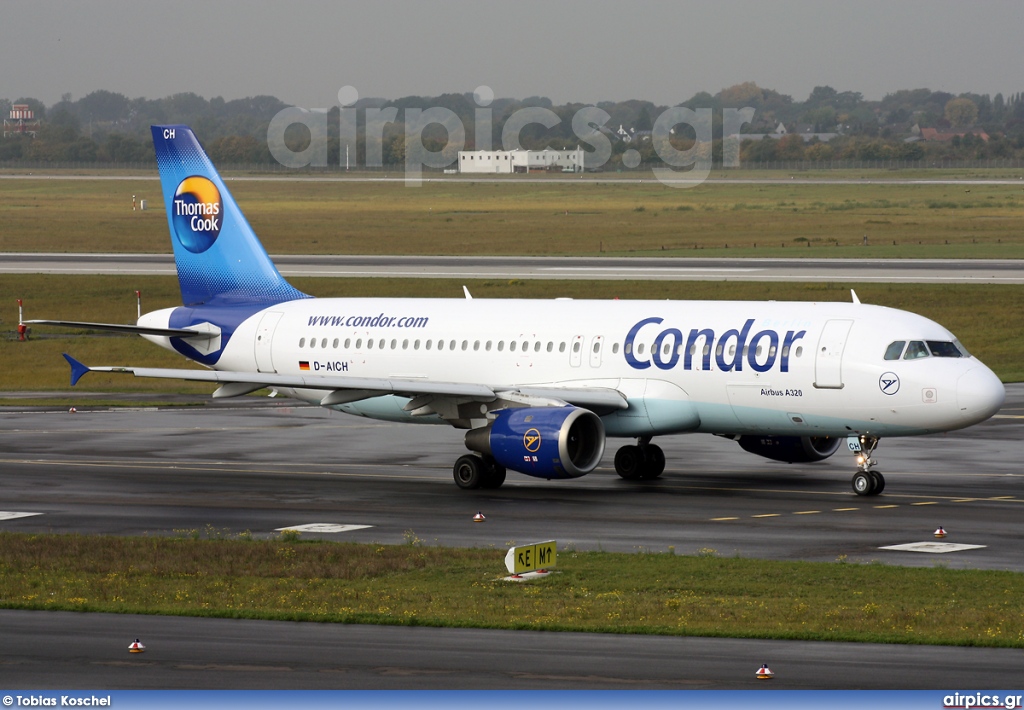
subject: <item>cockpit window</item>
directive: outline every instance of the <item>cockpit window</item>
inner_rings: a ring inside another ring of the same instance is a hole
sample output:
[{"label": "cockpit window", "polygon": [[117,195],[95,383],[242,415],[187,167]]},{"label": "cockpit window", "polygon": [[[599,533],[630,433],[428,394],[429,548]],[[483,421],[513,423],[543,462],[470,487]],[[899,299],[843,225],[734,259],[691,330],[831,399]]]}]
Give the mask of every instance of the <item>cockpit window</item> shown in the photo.
[{"label": "cockpit window", "polygon": [[924,342],[920,341],[911,341],[908,346],[904,356],[904,360],[909,360],[923,358],[929,356],[929,352]]},{"label": "cockpit window", "polygon": [[954,342],[944,341],[927,341],[927,344],[933,356],[937,357],[956,358],[964,357],[964,355]]},{"label": "cockpit window", "polygon": [[905,345],[906,341],[895,341],[889,345],[885,352],[884,359],[887,360],[899,360],[901,354]]}]

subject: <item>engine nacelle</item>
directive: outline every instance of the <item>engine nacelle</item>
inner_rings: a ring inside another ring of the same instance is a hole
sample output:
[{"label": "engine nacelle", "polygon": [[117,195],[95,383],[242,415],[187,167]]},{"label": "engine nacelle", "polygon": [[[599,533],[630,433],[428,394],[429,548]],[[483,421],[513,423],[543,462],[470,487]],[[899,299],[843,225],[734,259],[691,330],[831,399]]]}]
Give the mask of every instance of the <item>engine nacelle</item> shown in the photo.
[{"label": "engine nacelle", "polygon": [[842,442],[841,438],[820,437],[764,436],[745,435],[739,437],[738,443],[745,451],[774,460],[790,463],[799,463],[814,462],[826,459],[836,452]]},{"label": "engine nacelle", "polygon": [[544,408],[518,408],[501,410],[494,421],[487,426],[466,433],[466,448],[491,456],[505,468],[540,478],[555,479],[580,477],[594,470],[603,456],[606,442],[604,426],[600,418],[589,410],[568,406]]}]

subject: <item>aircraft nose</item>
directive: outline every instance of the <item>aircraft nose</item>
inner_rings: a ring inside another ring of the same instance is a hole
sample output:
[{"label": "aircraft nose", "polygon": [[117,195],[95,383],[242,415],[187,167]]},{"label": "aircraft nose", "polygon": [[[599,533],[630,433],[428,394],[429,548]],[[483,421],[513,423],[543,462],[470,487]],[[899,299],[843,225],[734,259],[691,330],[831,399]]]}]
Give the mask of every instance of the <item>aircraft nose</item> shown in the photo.
[{"label": "aircraft nose", "polygon": [[1005,388],[995,374],[985,366],[979,366],[971,369],[960,377],[957,382],[957,403],[961,416],[973,423],[984,421],[996,413],[1002,405],[1005,399]]}]

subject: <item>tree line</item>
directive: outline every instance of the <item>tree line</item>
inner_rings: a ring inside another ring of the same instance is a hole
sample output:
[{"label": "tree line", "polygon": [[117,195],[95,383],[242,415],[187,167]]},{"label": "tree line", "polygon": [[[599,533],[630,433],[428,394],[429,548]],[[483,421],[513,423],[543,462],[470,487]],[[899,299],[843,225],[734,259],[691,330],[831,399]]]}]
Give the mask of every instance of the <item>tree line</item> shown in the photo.
[{"label": "tree line", "polygon": [[[860,160],[900,160],[1024,158],[1024,94],[954,94],[926,89],[900,90],[877,101],[866,101],[860,93],[818,86],[803,102],[748,81],[714,93],[700,92],[678,105],[693,109],[711,109],[712,157],[721,163],[724,109],[754,107],[754,119],[742,127],[743,134],[773,134],[781,122],[790,134],[783,137],[743,141],[740,162]],[[7,117],[12,104],[28,104],[42,123],[35,138],[12,136],[0,139],[0,161],[153,163],[149,125],[165,123],[191,124],[215,162],[222,164],[274,164],[266,136],[271,119],[288,105],[273,96],[259,96],[228,101],[218,97],[207,99],[189,92],[158,99],[130,98],[110,91],[95,91],[76,100],[67,94],[49,108],[35,98],[0,99],[0,115]],[[553,128],[529,123],[520,134],[521,145],[529,149],[573,148],[581,142],[572,130],[572,118],[585,104],[555,104],[545,97],[499,98],[490,103],[492,136],[476,138],[474,118],[479,107],[472,94],[449,94],[433,97],[410,96],[394,100],[367,98],[356,103],[358,141],[349,157],[353,166],[366,164],[368,150],[386,164],[402,164],[405,154],[404,109],[444,107],[457,114],[466,130],[466,149],[472,149],[478,144],[500,147],[504,123],[518,110],[534,106],[550,110],[561,119]],[[638,151],[644,164],[660,162],[650,134],[654,120],[669,107],[642,100],[597,103],[610,117],[600,128],[612,142],[611,168],[622,164],[622,155],[631,148]],[[338,106],[328,110],[328,163],[344,163]],[[385,124],[381,134],[366,131],[366,109],[398,108],[397,122]],[[448,142],[447,131],[437,124],[425,129],[422,142],[429,151],[442,151]],[[917,131],[928,128],[958,135],[946,143],[917,140]],[[290,129],[284,139],[295,150],[302,150],[309,134]],[[836,134],[807,141],[801,134]],[[683,130],[678,138],[685,149],[687,136]],[[630,138],[626,141],[619,133],[620,127]]]}]

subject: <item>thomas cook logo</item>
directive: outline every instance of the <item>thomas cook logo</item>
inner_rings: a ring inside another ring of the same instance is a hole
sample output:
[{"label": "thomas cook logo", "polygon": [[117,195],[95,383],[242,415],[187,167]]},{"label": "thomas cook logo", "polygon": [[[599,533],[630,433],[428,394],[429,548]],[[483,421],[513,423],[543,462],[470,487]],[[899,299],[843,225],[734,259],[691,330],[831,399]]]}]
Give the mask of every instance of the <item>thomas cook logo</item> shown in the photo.
[{"label": "thomas cook logo", "polygon": [[175,193],[172,208],[172,218],[175,234],[182,245],[190,252],[201,253],[209,249],[217,238],[221,229],[223,213],[223,205],[218,188],[207,178],[199,176],[193,176],[185,179],[180,183]]},{"label": "thomas cook logo", "polygon": [[535,428],[531,428],[524,434],[523,443],[526,450],[531,453],[536,453],[540,448],[542,440],[539,430]]}]

